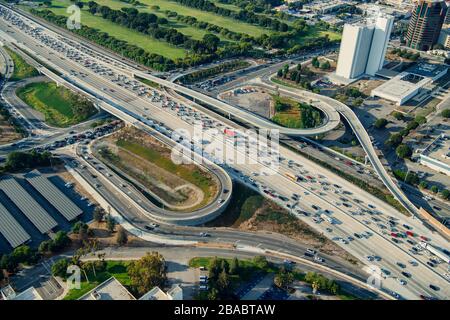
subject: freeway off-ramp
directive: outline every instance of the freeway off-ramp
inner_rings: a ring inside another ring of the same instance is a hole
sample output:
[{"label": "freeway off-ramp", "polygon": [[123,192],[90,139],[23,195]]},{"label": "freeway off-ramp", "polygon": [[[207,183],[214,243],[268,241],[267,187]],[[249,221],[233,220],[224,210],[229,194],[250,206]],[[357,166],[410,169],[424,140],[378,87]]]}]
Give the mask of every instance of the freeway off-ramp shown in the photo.
[{"label": "freeway off-ramp", "polygon": [[[424,264],[427,258],[424,254],[412,255],[409,251],[409,247],[405,244],[395,244],[390,241],[390,237],[385,235],[372,224],[363,223],[368,218],[360,215],[353,216],[348,208],[344,210],[337,204],[341,195],[328,190],[317,191],[317,184],[309,182],[297,183],[286,178],[285,173],[295,174],[296,170],[289,168],[285,160],[281,165],[280,171],[271,176],[260,176],[254,178],[260,185],[264,185],[280,194],[289,197],[294,193],[301,193],[302,202],[298,204],[298,208],[311,211],[310,204],[315,204],[325,210],[329,210],[335,218],[341,222],[332,226],[334,234],[328,234],[325,229],[330,226],[325,223],[316,224],[309,218],[298,216],[304,221],[330,238],[338,236],[345,237],[356,232],[370,231],[373,235],[364,240],[358,240],[345,244],[336,242],[356,257],[364,262],[367,254],[376,254],[383,258],[378,264],[390,270],[395,277],[386,279],[386,286],[399,293],[406,298],[412,299],[416,298],[421,294],[433,295],[445,298],[449,296],[448,282],[442,277],[443,268],[440,266],[435,270]],[[136,96],[133,92],[120,87],[79,64],[71,61],[56,51],[37,44],[35,39],[23,33],[14,27],[14,36],[23,48],[30,48],[33,53],[39,53],[39,60],[45,59],[62,72],[68,74],[70,69],[83,70],[88,76],[83,78],[72,76],[68,78],[74,84],[89,88],[105,98],[107,102],[118,101],[109,106],[108,112],[117,112],[120,106],[122,110],[126,110],[132,121],[141,121],[141,115],[145,114],[151,118],[163,122],[173,129],[183,128],[192,133],[192,126],[159,106]],[[368,209],[367,204],[372,204],[380,212],[379,216],[384,220],[387,215],[391,215],[402,221],[407,222],[419,234],[430,235],[430,232],[417,221],[407,218],[371,195],[357,188],[346,181],[287,149],[280,147],[280,153],[284,158],[292,160],[316,176],[320,175],[324,177],[319,179],[330,181],[341,186],[342,190],[348,190],[356,197],[363,199],[363,204],[350,200],[353,208],[361,208]],[[395,264],[399,261],[406,262],[413,259],[418,260],[419,265],[408,269],[412,276],[406,287],[398,283],[400,268]],[[247,181],[252,172],[259,171],[264,165],[260,163],[253,166],[242,164],[233,164],[233,168],[237,169],[242,173],[236,174],[236,178]],[[436,234],[430,236],[434,245],[444,248],[448,245],[446,240]],[[431,291],[428,286],[431,282],[441,288],[438,292]],[[9,29],[4,22],[0,22],[2,28]],[[102,91],[101,86],[115,91]],[[280,203],[286,207],[286,203]]]}]

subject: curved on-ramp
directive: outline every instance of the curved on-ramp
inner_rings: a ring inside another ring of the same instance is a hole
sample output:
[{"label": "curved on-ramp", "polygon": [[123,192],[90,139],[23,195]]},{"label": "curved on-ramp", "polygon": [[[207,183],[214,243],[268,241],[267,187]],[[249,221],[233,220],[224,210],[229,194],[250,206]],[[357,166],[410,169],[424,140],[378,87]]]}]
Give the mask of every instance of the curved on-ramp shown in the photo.
[{"label": "curved on-ramp", "polygon": [[259,128],[272,129],[277,129],[282,134],[293,136],[312,136],[327,132],[333,129],[338,125],[340,120],[339,114],[345,118],[354,132],[378,175],[391,193],[410,213],[417,217],[421,217],[419,211],[399,188],[389,175],[379,159],[377,155],[367,132],[354,112],[346,105],[332,98],[304,90],[296,89],[280,85],[274,86],[266,84],[259,79],[253,82],[284,92],[297,95],[300,99],[317,100],[321,102],[321,110],[327,115],[328,121],[324,126],[311,129],[291,129],[282,127],[264,118],[230,105],[226,103],[193,90],[143,72],[134,72],[133,75],[150,80],[163,86],[184,94],[204,103],[217,107],[223,111],[254,125]]},{"label": "curved on-ramp", "polygon": [[283,127],[263,117],[208,96],[191,89],[140,71],[133,71],[133,75],[142,78],[150,80],[163,86],[191,97],[206,104],[217,108],[228,114],[256,127],[280,131],[278,133],[293,136],[316,136],[330,131],[338,126],[340,122],[339,114],[332,108],[326,104],[318,106],[315,106],[325,114],[325,121],[323,125],[315,128],[307,129],[296,129]]},{"label": "curved on-ramp", "polygon": [[[277,85],[278,90],[298,97],[301,99],[317,99],[328,105],[345,118],[352,129],[361,145],[369,158],[370,161],[375,170],[382,181],[395,198],[413,215],[420,218],[420,214],[418,208],[410,201],[393,180],[388,173],[379,159],[373,146],[373,144],[367,132],[357,116],[350,107],[339,101],[332,98],[308,91]],[[275,86],[273,86],[261,81],[255,81],[257,84],[272,88]]]}]

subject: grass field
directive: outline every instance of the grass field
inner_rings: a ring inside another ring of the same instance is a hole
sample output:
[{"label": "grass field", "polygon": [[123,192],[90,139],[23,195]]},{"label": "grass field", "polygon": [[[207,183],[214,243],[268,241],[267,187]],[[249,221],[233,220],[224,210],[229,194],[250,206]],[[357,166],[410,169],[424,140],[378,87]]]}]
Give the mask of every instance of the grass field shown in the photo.
[{"label": "grass field", "polygon": [[184,180],[191,183],[201,189],[204,194],[204,199],[200,206],[202,206],[210,202],[216,193],[217,190],[214,182],[207,176],[197,168],[193,169],[182,165],[178,165],[172,162],[170,158],[163,155],[157,151],[143,146],[138,143],[122,140],[118,140],[116,144],[120,147],[125,149],[147,160],[164,170],[172,173]]},{"label": "grass field", "polygon": [[[103,32],[105,32],[121,40],[126,41],[139,47],[151,53],[158,54],[171,59],[185,58],[187,51],[183,49],[169,44],[164,41],[160,41],[152,38],[146,35],[119,25],[104,19],[99,16],[94,16],[84,9],[82,10],[81,17],[81,24],[90,27],[95,28]],[[70,1],[64,0],[57,1],[52,1],[53,7],[47,8],[58,15],[69,16],[65,9],[72,4]],[[108,6],[112,7],[110,1],[104,1],[108,2]],[[128,5],[124,3],[119,7],[124,7]]]},{"label": "grass field", "polygon": [[0,115],[0,145],[6,144],[18,140],[22,137],[22,135],[16,131],[14,127],[7,121],[6,121],[2,115]]},{"label": "grass field", "polygon": [[287,98],[281,97],[274,97],[279,103],[285,106],[285,109],[281,111],[277,111],[271,120],[276,123],[288,128],[309,128],[314,127],[322,123],[322,118],[323,116],[318,109],[312,108],[314,107],[307,108],[307,105],[303,106],[297,102]]},{"label": "grass field", "polygon": [[[166,18],[169,22],[167,26],[176,29],[187,36],[189,36],[194,39],[201,40],[208,31],[202,29],[196,28],[178,21],[174,18],[170,18],[165,14],[163,9],[156,10],[151,7],[154,5],[136,6],[130,5],[126,3],[122,2],[118,0],[95,0],[98,4],[107,6],[113,9],[118,10],[124,7],[132,7],[137,9],[141,12],[146,12],[155,14],[160,17]],[[223,42],[228,42],[231,41],[219,35],[217,35],[221,40]]]},{"label": "grass field", "polygon": [[229,18],[220,16],[213,13],[203,11],[193,8],[185,6],[169,0],[141,0],[139,1],[146,4],[150,7],[155,5],[159,6],[161,11],[167,10],[174,11],[181,15],[192,16],[196,18],[200,21],[208,22],[228,29],[235,32],[245,33],[252,36],[257,37],[265,33],[270,33],[270,31],[261,27],[252,25]]},{"label": "grass field", "polygon": [[64,300],[76,300],[78,299],[96,287],[100,284],[108,279],[113,276],[123,285],[126,287],[130,287],[131,281],[127,272],[127,267],[130,262],[122,261],[106,261],[106,270],[102,272],[96,272],[96,277],[91,269],[86,272],[89,280],[88,282],[86,278],[84,272],[81,272],[81,289],[71,289],[68,293],[64,298]]},{"label": "grass field", "polygon": [[96,113],[97,111],[93,105],[83,97],[76,95],[69,90],[63,87],[58,87],[54,82],[38,82],[29,84],[17,90],[17,96],[34,109],[44,114],[46,123],[53,126],[60,127],[65,127],[83,122]]},{"label": "grass field", "polygon": [[13,61],[14,63],[14,70],[13,74],[10,79],[12,81],[18,81],[27,78],[39,75],[38,71],[33,67],[28,64],[20,55],[5,47],[5,49]]}]

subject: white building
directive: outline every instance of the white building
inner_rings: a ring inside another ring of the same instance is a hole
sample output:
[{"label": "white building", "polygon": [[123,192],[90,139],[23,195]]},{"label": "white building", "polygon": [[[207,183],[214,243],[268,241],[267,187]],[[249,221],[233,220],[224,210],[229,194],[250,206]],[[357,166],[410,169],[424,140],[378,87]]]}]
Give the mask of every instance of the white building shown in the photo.
[{"label": "white building", "polygon": [[0,290],[0,297],[4,300],[25,300],[30,301],[39,300],[43,300],[42,296],[39,293],[34,287],[31,287],[22,292],[18,293],[16,293],[14,289],[9,285]]},{"label": "white building", "polygon": [[158,287],[155,287],[139,299],[140,300],[183,300],[183,292],[182,288],[178,285],[174,285],[170,290],[165,293],[165,292]]},{"label": "white building", "polygon": [[419,63],[414,66],[399,74],[371,91],[371,96],[376,96],[394,102],[399,106],[405,103],[416,95],[428,85],[436,81],[447,74],[448,68],[447,66],[441,64]]},{"label": "white building", "polygon": [[448,137],[443,134],[435,140],[426,148],[420,153],[419,158],[419,162],[423,165],[427,166],[434,170],[450,176],[450,141]]},{"label": "white building", "polygon": [[375,21],[367,21],[363,23],[353,24],[346,24],[344,27],[343,35],[340,47],[339,57],[336,72],[336,76],[346,79],[356,79],[362,75],[367,74],[372,76],[383,67],[385,54],[393,24],[394,18],[388,15],[379,14]]}]

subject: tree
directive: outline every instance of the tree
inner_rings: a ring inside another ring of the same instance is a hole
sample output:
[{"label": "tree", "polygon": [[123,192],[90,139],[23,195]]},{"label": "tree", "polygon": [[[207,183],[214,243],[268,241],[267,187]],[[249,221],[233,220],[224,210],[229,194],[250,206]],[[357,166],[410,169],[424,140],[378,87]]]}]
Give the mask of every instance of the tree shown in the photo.
[{"label": "tree", "polygon": [[294,281],[294,277],[292,273],[293,272],[286,272],[286,270],[284,270],[280,272],[275,276],[274,281],[275,285],[283,289],[287,289],[292,282]]},{"label": "tree", "polygon": [[446,109],[441,112],[441,116],[445,118],[450,118],[450,109]]},{"label": "tree", "polygon": [[128,236],[124,228],[123,227],[119,227],[116,238],[116,243],[120,246],[125,245],[128,241]]},{"label": "tree", "polygon": [[35,249],[33,249],[26,245],[22,245],[14,249],[10,256],[17,263],[23,263],[29,265],[36,263],[39,257],[38,256]]},{"label": "tree", "polygon": [[239,260],[235,257],[234,257],[231,262],[230,266],[229,271],[230,274],[234,275],[239,273],[239,268],[240,268],[239,264]]},{"label": "tree", "polygon": [[375,121],[374,126],[376,129],[380,129],[385,128],[388,122],[385,118],[380,118]]},{"label": "tree", "polygon": [[281,78],[283,75],[283,69],[279,69],[277,72],[277,76]]},{"label": "tree", "polygon": [[415,121],[420,125],[421,125],[425,124],[427,120],[425,116],[421,116],[419,115],[415,117]]},{"label": "tree", "polygon": [[408,145],[404,144],[400,144],[396,149],[396,153],[398,157],[403,159],[404,158],[408,158],[412,155],[412,151],[410,147]]},{"label": "tree", "polygon": [[60,277],[64,279],[67,277],[67,269],[70,265],[70,260],[64,258],[57,261],[52,265],[51,269],[52,275],[56,277]]},{"label": "tree", "polygon": [[66,232],[62,231],[58,231],[55,236],[50,246],[50,250],[51,252],[55,252],[59,251],[63,249],[70,244],[71,241]]},{"label": "tree", "polygon": [[50,251],[52,240],[45,240],[40,243],[38,248],[38,252],[42,254],[49,252],[51,252]]},{"label": "tree", "polygon": [[208,298],[209,300],[213,300],[214,301],[219,299],[219,290],[217,288],[213,287],[208,294]]},{"label": "tree", "polygon": [[6,254],[5,254],[1,257],[0,262],[0,269],[4,269],[11,273],[15,272],[18,266],[18,264],[10,255]]},{"label": "tree", "polygon": [[432,192],[436,194],[436,192],[437,194],[439,190],[437,186],[435,185],[433,185],[430,189]]},{"label": "tree", "polygon": [[361,106],[363,104],[364,100],[360,97],[356,98],[353,102],[353,105],[357,107]]},{"label": "tree", "polygon": [[111,233],[113,233],[115,229],[116,223],[113,217],[109,214],[106,217],[106,224],[107,230]]},{"label": "tree", "polygon": [[392,113],[392,115],[395,119],[399,120],[403,120],[404,116],[401,112],[396,111]]},{"label": "tree", "polygon": [[227,273],[229,273],[229,265],[226,259],[222,259],[221,264],[221,270]]},{"label": "tree", "polygon": [[72,228],[72,232],[76,234],[81,235],[81,233],[83,233],[87,235],[87,230],[88,232],[89,227],[85,222],[79,221],[75,223]]},{"label": "tree", "polygon": [[208,267],[209,273],[209,278],[215,281],[217,280],[220,272],[220,266],[221,268],[220,261],[217,257],[214,257],[210,262]]},{"label": "tree", "polygon": [[131,262],[128,267],[127,270],[131,280],[131,285],[141,296],[156,286],[163,287],[167,279],[166,271],[165,260],[161,254],[157,252],[147,253],[147,254],[139,260]]},{"label": "tree", "polygon": [[265,256],[255,256],[253,259],[254,264],[259,268],[262,269],[268,268],[269,264]]},{"label": "tree", "polygon": [[314,68],[319,68],[320,66],[320,60],[319,62],[318,57],[313,57],[311,62],[312,66],[316,67]]},{"label": "tree", "polygon": [[396,147],[402,142],[403,138],[401,134],[399,133],[393,133],[395,134],[391,134],[389,138],[385,143],[387,146]]},{"label": "tree", "polygon": [[440,194],[443,199],[448,199],[450,196],[450,191],[448,189],[445,189],[441,190]]},{"label": "tree", "polygon": [[330,61],[324,61],[324,62],[320,64],[320,69],[325,70],[327,70],[331,68],[331,66],[329,62]]},{"label": "tree", "polygon": [[224,269],[219,275],[217,282],[217,287],[221,296],[224,297],[225,297],[228,295],[230,287],[230,280],[228,274],[227,274]]},{"label": "tree", "polygon": [[426,189],[428,187],[428,183],[424,180],[419,183],[419,188],[422,189]]},{"label": "tree", "polygon": [[97,206],[94,210],[93,214],[93,218],[97,223],[102,221],[104,216],[104,210],[102,208],[98,207]]}]

